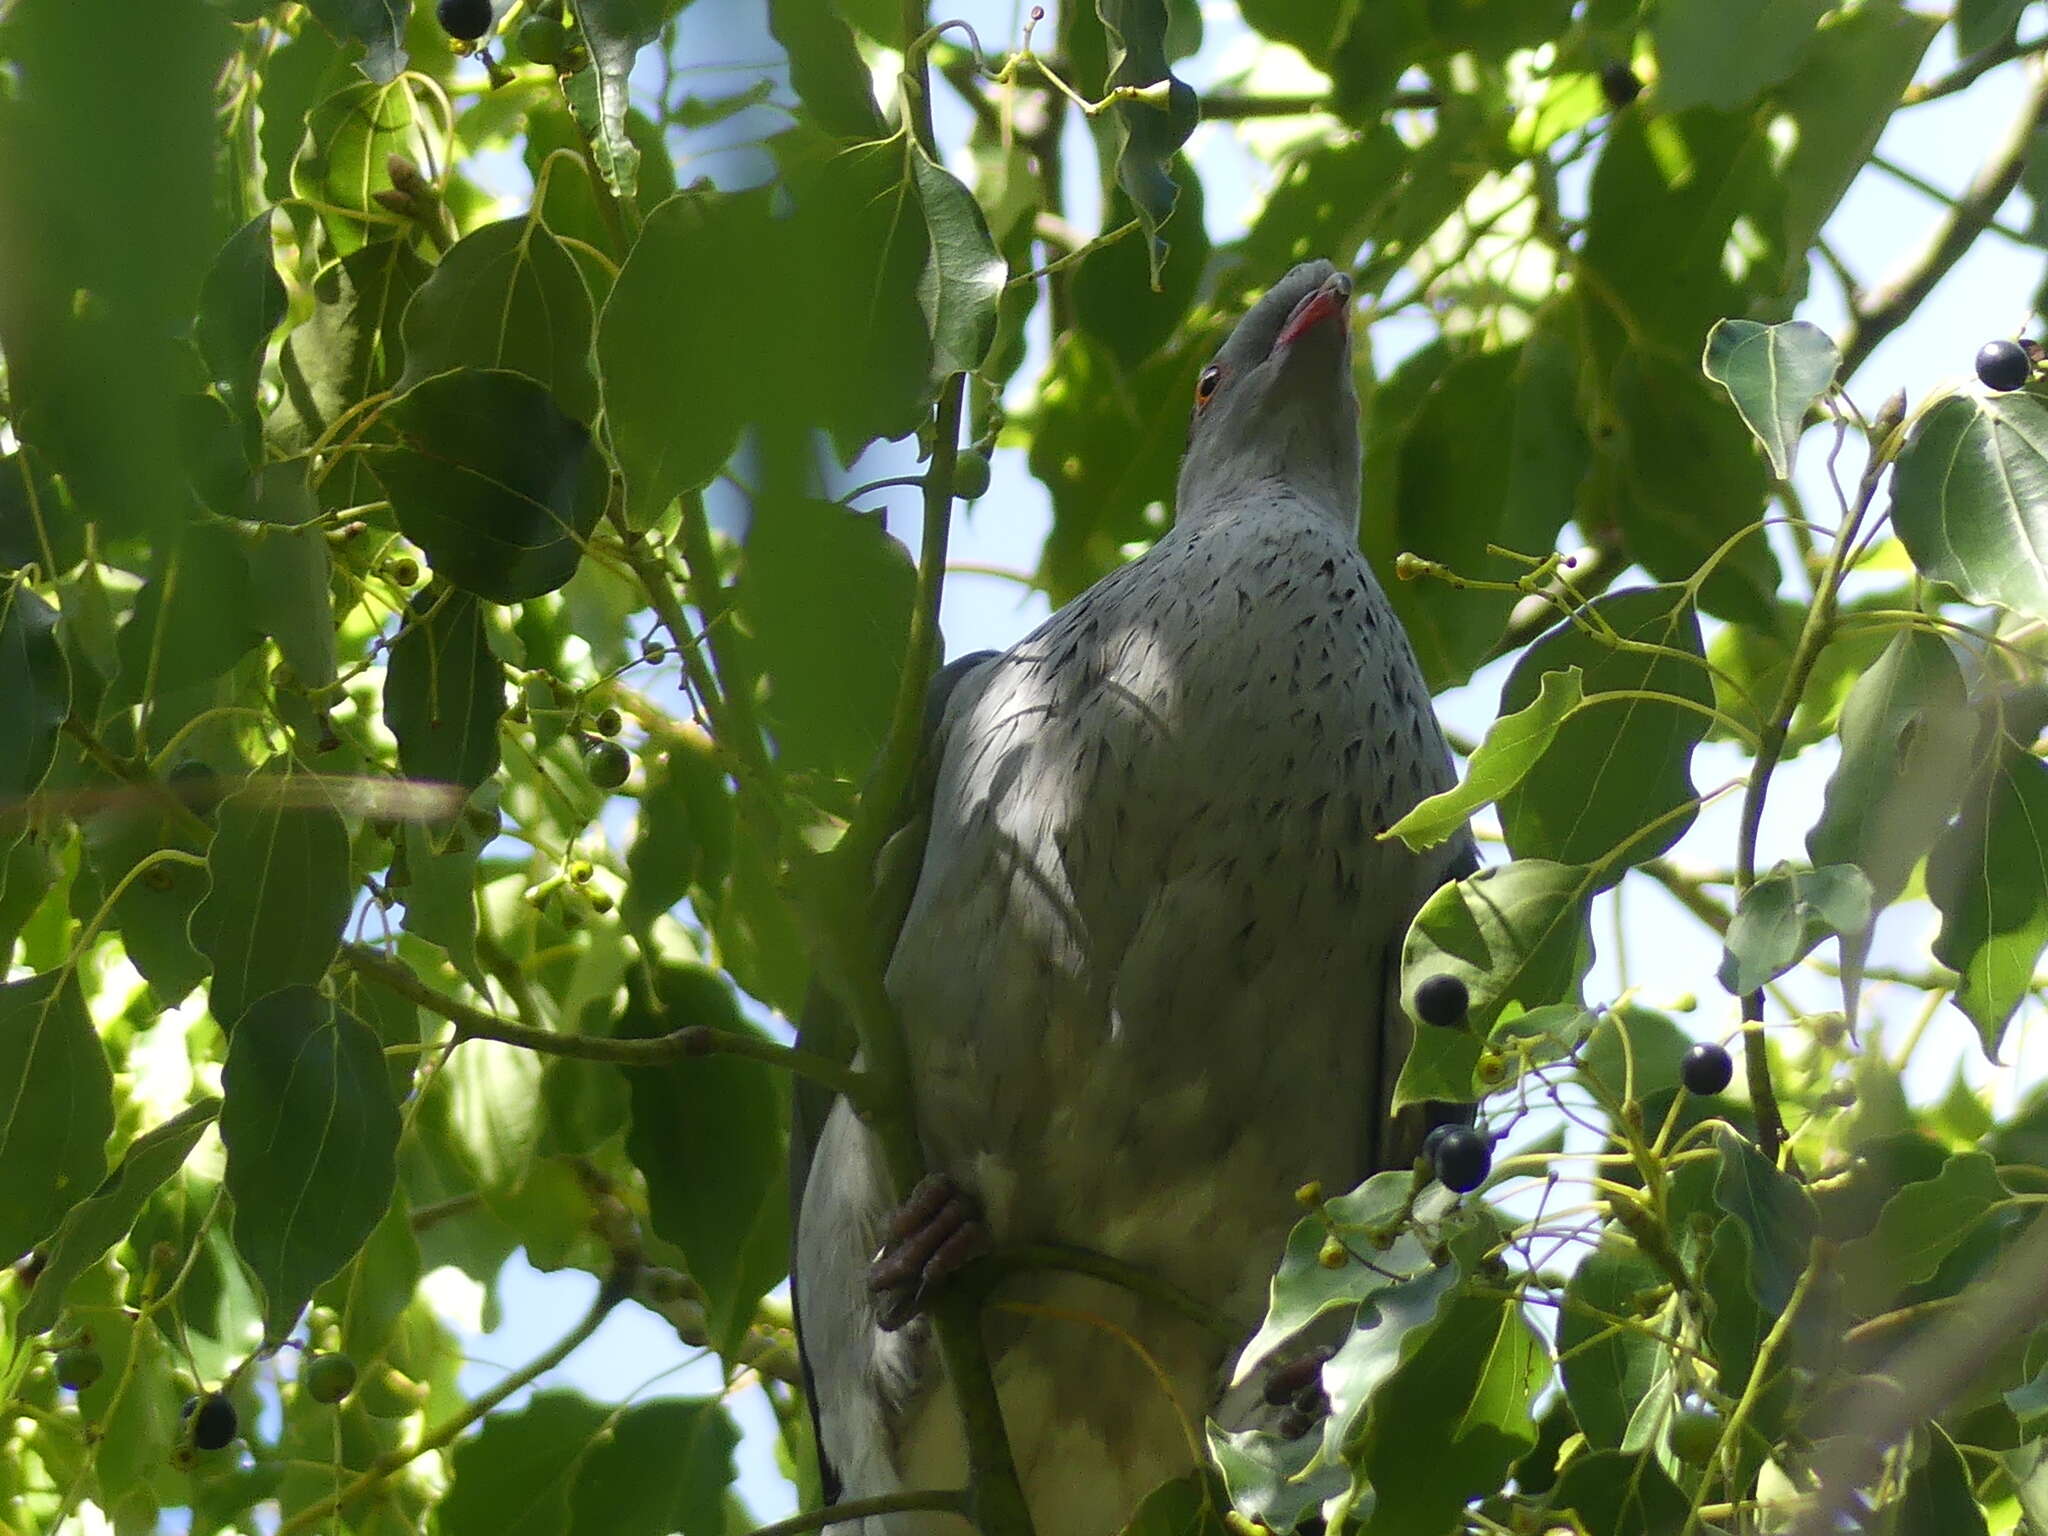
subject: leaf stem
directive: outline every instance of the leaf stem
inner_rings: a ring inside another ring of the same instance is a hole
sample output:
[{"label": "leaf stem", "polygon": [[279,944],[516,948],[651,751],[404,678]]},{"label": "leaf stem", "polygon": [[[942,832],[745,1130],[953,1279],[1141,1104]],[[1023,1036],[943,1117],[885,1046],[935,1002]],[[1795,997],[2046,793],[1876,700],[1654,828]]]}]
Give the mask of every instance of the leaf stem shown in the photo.
[{"label": "leaf stem", "polygon": [[799,1536],[842,1521],[855,1521],[865,1517],[902,1512],[935,1511],[954,1513],[971,1526],[969,1511],[971,1496],[966,1490],[914,1490],[845,1501],[822,1509],[805,1512],[754,1530],[749,1536]]},{"label": "leaf stem", "polygon": [[344,1489],[297,1512],[277,1528],[274,1536],[290,1536],[310,1528],[324,1516],[365,1495],[378,1484],[420,1456],[448,1447],[465,1429],[564,1360],[594,1334],[613,1308],[631,1292],[623,1276],[617,1273],[604,1279],[587,1315],[551,1348],[470,1401],[461,1412],[423,1437],[415,1446],[382,1454]]},{"label": "leaf stem", "polygon": [[[1791,725],[1820,654],[1832,636],[1839,591],[1858,531],[1871,506],[1887,464],[1874,453],[1865,465],[1856,500],[1836,534],[1826,570],[1818,584],[1788,666],[1777,704],[1764,724],[1745,792],[1738,834],[1735,884],[1739,899],[1755,882],[1757,847],[1770,781],[1783,754]],[[1788,1137],[1770,1073],[1768,1050],[1762,1027],[1764,994],[1760,988],[1742,996],[1744,1054],[1747,1083],[1756,1116],[1761,1150],[1774,1164]]]},{"label": "leaf stem", "polygon": [[457,1026],[458,1039],[490,1039],[546,1055],[608,1062],[623,1066],[658,1066],[712,1054],[733,1054],[815,1079],[861,1107],[873,1098],[866,1074],[814,1052],[783,1046],[775,1042],[706,1025],[687,1025],[656,1037],[628,1039],[564,1033],[533,1027],[464,1004],[425,984],[407,968],[365,945],[343,944],[339,957],[361,974]]}]

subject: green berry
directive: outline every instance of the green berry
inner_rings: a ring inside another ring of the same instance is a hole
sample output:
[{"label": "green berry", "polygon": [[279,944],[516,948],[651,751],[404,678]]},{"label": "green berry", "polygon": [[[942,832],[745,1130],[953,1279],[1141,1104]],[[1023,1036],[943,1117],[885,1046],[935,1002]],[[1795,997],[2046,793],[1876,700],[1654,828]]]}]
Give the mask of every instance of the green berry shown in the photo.
[{"label": "green berry", "polygon": [[979,451],[968,449],[960,452],[956,458],[953,477],[953,492],[956,497],[968,500],[976,499],[986,494],[991,484],[991,467],[988,458]]},{"label": "green berry", "polygon": [[1703,1466],[1711,1460],[1719,1444],[1723,1425],[1719,1415],[1706,1409],[1691,1409],[1680,1413],[1673,1421],[1670,1432],[1671,1451],[1680,1460],[1692,1466]]},{"label": "green berry", "polygon": [[98,1351],[88,1346],[74,1345],[58,1352],[54,1359],[53,1367],[58,1386],[70,1391],[81,1392],[92,1386],[103,1373],[104,1363]]},{"label": "green berry", "polygon": [[354,1361],[347,1354],[329,1353],[315,1356],[307,1361],[301,1375],[302,1386],[310,1399],[323,1404],[336,1404],[348,1396],[356,1384],[358,1371]]},{"label": "green berry", "polygon": [[585,742],[583,750],[586,772],[592,784],[600,789],[611,790],[621,787],[630,775],[633,760],[627,749],[615,742],[601,737],[592,737]]},{"label": "green berry", "polygon": [[558,19],[535,14],[521,24],[516,35],[516,44],[521,55],[532,63],[549,66],[559,63],[567,48],[568,34],[564,24]]}]

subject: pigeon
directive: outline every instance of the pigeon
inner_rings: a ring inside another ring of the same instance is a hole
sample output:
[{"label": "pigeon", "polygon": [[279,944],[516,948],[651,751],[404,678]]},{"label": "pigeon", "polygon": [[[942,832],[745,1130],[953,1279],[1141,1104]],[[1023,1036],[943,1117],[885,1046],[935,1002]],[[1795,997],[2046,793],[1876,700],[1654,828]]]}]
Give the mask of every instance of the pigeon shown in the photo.
[{"label": "pigeon", "polygon": [[[921,1303],[986,1252],[1055,1243],[1157,1277],[1243,1329],[1236,1341],[1115,1280],[1054,1268],[1006,1268],[982,1311],[984,1336],[1025,1498],[1043,1536],[1110,1536],[1156,1486],[1191,1471],[1238,1349],[1257,1323],[1305,1182],[1346,1190],[1377,1170],[1411,1165],[1430,1122],[1460,1111],[1391,1113],[1394,1084],[1412,1032],[1400,995],[1400,952],[1413,915],[1440,885],[1477,867],[1469,834],[1419,854],[1375,836],[1455,776],[1409,642],[1358,545],[1361,449],[1349,330],[1350,278],[1324,260],[1297,265],[1250,308],[1198,379],[1171,530],[1003,653],[964,658],[945,669],[928,712],[922,857],[884,978],[908,1044],[920,1140],[932,1175],[899,1206],[872,1134],[841,1100],[798,1154],[793,1292],[828,1501],[966,1484],[966,1443]],[[838,1536],[958,1536],[957,1515],[905,1511],[834,1524]]]}]

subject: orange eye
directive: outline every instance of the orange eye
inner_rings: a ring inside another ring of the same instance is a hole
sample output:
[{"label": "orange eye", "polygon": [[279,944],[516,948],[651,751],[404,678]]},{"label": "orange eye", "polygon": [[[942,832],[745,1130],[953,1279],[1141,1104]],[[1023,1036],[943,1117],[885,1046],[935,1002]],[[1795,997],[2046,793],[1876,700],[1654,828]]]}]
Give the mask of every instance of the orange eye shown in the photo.
[{"label": "orange eye", "polygon": [[1196,391],[1196,402],[1198,411],[1206,407],[1220,385],[1222,378],[1222,371],[1219,366],[1212,365],[1203,372],[1198,381]]}]

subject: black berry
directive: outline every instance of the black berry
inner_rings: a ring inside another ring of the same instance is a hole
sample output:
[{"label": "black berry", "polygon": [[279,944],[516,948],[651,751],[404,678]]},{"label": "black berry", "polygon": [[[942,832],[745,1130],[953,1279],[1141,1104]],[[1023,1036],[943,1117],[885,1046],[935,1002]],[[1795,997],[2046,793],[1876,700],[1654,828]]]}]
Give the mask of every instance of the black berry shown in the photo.
[{"label": "black berry", "polygon": [[489,30],[493,20],[491,0],[438,0],[436,15],[444,31],[451,37],[461,41],[473,41],[481,37]]},{"label": "black berry", "polygon": [[2032,375],[2032,364],[2024,348],[2017,341],[2000,339],[1988,342],[1978,350],[1975,360],[1976,373],[1982,383],[1991,390],[2005,392],[2017,390],[2029,382]]},{"label": "black berry", "polygon": [[1446,973],[1428,977],[1417,986],[1414,998],[1414,1012],[1425,1023],[1439,1027],[1452,1027],[1464,1023],[1469,1007],[1469,995],[1465,984],[1457,976]]},{"label": "black berry", "polygon": [[593,737],[586,741],[583,749],[586,771],[592,784],[598,788],[608,790],[617,789],[625,783],[631,771],[632,759],[626,748],[613,741],[599,737]]},{"label": "black berry", "polygon": [[1445,1187],[1458,1194],[1468,1193],[1484,1182],[1491,1168],[1491,1140],[1485,1134],[1469,1126],[1452,1125],[1437,1128],[1430,1136],[1436,1143],[1431,1159],[1436,1177]]},{"label": "black berry", "polygon": [[328,1353],[315,1356],[306,1362],[300,1378],[307,1395],[315,1401],[324,1404],[338,1403],[354,1389],[358,1374],[356,1364],[347,1354]]},{"label": "black berry", "polygon": [[102,1356],[90,1346],[74,1345],[58,1352],[53,1361],[55,1378],[60,1387],[74,1392],[85,1391],[101,1377],[104,1368]]},{"label": "black berry", "polygon": [[611,737],[617,736],[623,727],[623,716],[617,708],[607,707],[600,711],[593,722],[596,732],[602,736]]},{"label": "black berry", "polygon": [[1601,90],[1610,107],[1619,110],[1631,104],[1641,93],[1642,83],[1627,64],[1616,62],[1603,67],[1599,77]]},{"label": "black berry", "polygon": [[191,1431],[193,1444],[200,1450],[209,1451],[222,1449],[234,1439],[238,1428],[237,1412],[228,1397],[215,1393],[201,1398],[192,1414]]},{"label": "black berry", "polygon": [[1421,1148],[1421,1155],[1433,1168],[1437,1151],[1446,1135],[1454,1129],[1458,1128],[1453,1122],[1433,1126],[1426,1136]]},{"label": "black berry", "polygon": [[1701,1042],[1691,1046],[1681,1061],[1680,1076],[1684,1087],[1693,1095],[1710,1096],[1718,1094],[1728,1087],[1733,1078],[1733,1062],[1728,1051],[1717,1043]]}]

